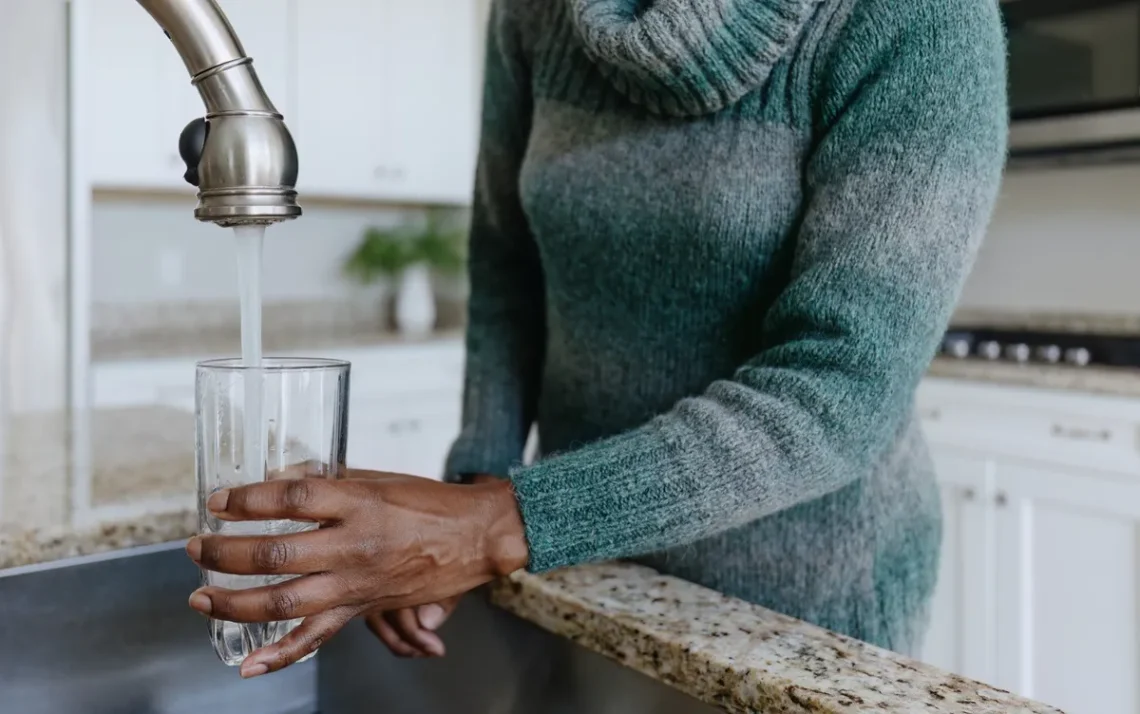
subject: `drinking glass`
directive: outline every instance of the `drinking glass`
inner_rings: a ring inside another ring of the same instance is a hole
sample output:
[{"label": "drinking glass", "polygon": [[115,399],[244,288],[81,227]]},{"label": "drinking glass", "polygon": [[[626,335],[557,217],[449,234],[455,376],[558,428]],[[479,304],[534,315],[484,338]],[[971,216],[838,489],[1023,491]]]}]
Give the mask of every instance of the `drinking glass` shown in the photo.
[{"label": "drinking glass", "polygon": [[[199,534],[268,535],[295,533],[317,528],[317,524],[293,521],[225,522],[207,513],[206,499],[217,490],[278,478],[336,478],[343,473],[346,453],[350,365],[346,362],[320,359],[268,359],[257,366],[245,366],[240,359],[211,360],[196,365],[196,460]],[[215,652],[229,666],[239,665],[253,650],[278,641],[299,624],[301,619],[265,624],[242,624],[210,619],[209,629]],[[238,576],[202,570],[202,584],[236,590],[275,584],[296,576]]]}]

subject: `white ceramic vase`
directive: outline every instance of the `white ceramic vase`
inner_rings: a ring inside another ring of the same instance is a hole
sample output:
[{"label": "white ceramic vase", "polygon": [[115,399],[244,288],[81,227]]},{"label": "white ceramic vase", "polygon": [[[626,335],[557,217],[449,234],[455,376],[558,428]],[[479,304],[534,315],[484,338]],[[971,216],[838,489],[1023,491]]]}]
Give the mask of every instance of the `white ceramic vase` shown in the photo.
[{"label": "white ceramic vase", "polygon": [[425,336],[433,330],[436,318],[436,311],[430,270],[426,264],[417,264],[409,267],[402,273],[396,297],[395,314],[397,328],[402,335],[413,337]]}]

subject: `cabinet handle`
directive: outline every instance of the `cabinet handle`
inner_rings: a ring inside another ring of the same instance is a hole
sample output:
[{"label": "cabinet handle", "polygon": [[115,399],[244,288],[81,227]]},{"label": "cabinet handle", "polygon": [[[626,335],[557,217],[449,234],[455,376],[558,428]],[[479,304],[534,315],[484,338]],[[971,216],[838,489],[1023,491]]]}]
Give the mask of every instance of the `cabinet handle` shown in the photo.
[{"label": "cabinet handle", "polygon": [[396,434],[407,432],[418,432],[420,429],[420,422],[417,420],[406,420],[393,422],[388,425],[388,429],[389,433]]},{"label": "cabinet handle", "polygon": [[967,488],[962,492],[962,496],[964,500],[969,501],[974,501],[976,498],[976,491],[972,488]]},{"label": "cabinet handle", "polygon": [[995,497],[995,501],[996,505],[1000,508],[1005,508],[1008,504],[1008,495],[1000,491]]},{"label": "cabinet handle", "polygon": [[1106,429],[1092,430],[1079,428],[1068,428],[1058,424],[1054,424],[1052,428],[1051,432],[1054,437],[1077,441],[1087,441],[1106,442],[1111,440],[1112,434],[1110,430]]},{"label": "cabinet handle", "polygon": [[935,421],[940,421],[942,416],[941,411],[935,408],[936,409],[925,410],[920,412],[920,417],[922,420]]},{"label": "cabinet handle", "polygon": [[378,166],[373,170],[374,178],[382,180],[402,180],[406,174],[402,167],[396,167]]}]

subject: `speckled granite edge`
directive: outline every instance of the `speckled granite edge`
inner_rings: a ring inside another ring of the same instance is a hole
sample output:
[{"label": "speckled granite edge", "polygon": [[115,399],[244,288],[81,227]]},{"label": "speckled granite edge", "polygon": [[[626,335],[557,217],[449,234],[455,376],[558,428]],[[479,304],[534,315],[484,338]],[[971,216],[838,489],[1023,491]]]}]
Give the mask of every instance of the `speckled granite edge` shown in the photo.
[{"label": "speckled granite edge", "polygon": [[85,529],[66,527],[10,533],[0,532],[0,570],[137,547],[181,540],[193,535],[197,528],[197,514],[192,508],[129,519],[119,519]]},{"label": "speckled granite edge", "polygon": [[933,361],[926,374],[931,377],[968,380],[1009,385],[1127,397],[1140,397],[1140,370],[1124,368],[1109,368],[1056,366],[1048,365],[1024,365],[1002,362],[990,362],[974,359],[964,360],[940,357]]},{"label": "speckled granite edge", "polygon": [[575,568],[541,576],[519,573],[493,587],[491,600],[501,608],[723,710],[741,714],[778,714],[875,712],[959,714],[1058,714],[1060,710],[1024,700],[1004,691],[964,679],[687,582],[627,563]]},{"label": "speckled granite edge", "polygon": [[963,309],[956,312],[951,325],[965,327],[986,327],[996,329],[1023,330],[1080,334],[1092,333],[1127,336],[1140,334],[1140,315],[1051,312],[1022,312],[980,309]]}]

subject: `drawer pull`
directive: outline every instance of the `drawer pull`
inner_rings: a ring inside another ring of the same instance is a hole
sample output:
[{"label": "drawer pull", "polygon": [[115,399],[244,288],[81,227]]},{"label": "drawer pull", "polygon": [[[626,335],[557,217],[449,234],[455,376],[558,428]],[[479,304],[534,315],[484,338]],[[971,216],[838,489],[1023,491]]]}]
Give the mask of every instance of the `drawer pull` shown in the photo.
[{"label": "drawer pull", "polygon": [[388,432],[394,434],[419,432],[420,428],[420,422],[417,420],[404,420],[390,423],[388,426]]},{"label": "drawer pull", "polygon": [[1111,440],[1112,436],[1112,432],[1107,429],[1096,429],[1068,428],[1058,424],[1054,424],[1052,428],[1052,434],[1054,437],[1077,441],[1084,441],[1107,442]]},{"label": "drawer pull", "polygon": [[935,409],[924,410],[920,411],[920,418],[925,421],[940,421],[942,416],[941,411],[935,408]]}]

